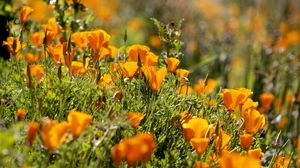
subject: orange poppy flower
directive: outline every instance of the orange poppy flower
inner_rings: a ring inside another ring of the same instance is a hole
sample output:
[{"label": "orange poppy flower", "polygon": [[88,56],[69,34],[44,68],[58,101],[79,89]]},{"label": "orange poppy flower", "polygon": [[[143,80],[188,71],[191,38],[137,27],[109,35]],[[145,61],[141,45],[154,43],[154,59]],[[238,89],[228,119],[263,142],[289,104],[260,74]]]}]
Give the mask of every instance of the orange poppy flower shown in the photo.
[{"label": "orange poppy flower", "polygon": [[151,46],[156,48],[160,47],[161,43],[161,41],[159,37],[157,36],[150,36],[149,41]]},{"label": "orange poppy flower", "polygon": [[221,157],[219,161],[220,167],[221,168],[240,168],[241,166],[244,168],[260,168],[261,166],[260,160],[255,159],[251,157],[246,156],[242,156],[238,153],[232,152],[234,153],[224,152],[223,152]]},{"label": "orange poppy flower", "polygon": [[117,47],[113,45],[109,45],[108,48],[109,52],[109,56],[112,58],[116,58],[118,55],[118,48]]},{"label": "orange poppy flower", "polygon": [[293,162],[289,156],[278,156],[276,159],[274,166],[274,168],[288,168],[289,163],[291,165],[292,165],[292,161]]},{"label": "orange poppy flower", "polygon": [[98,85],[101,85],[99,86],[103,85],[107,86],[111,88],[114,88],[115,86],[114,82],[113,81],[113,77],[109,74],[104,74],[100,79]]},{"label": "orange poppy flower", "polygon": [[251,95],[252,95],[252,91],[248,89],[242,88],[238,88],[240,89],[222,89],[221,96],[224,102],[225,107],[230,111],[233,111],[245,102],[247,98]]},{"label": "orange poppy flower", "polygon": [[148,67],[144,66],[146,67],[142,67],[142,70],[143,72],[147,78],[151,88],[156,94],[160,88],[164,78],[165,78],[166,72],[167,74],[167,69],[164,67],[158,70],[158,69],[155,68],[157,67]]},{"label": "orange poppy flower", "polygon": [[56,19],[57,18],[53,17],[48,20],[47,24],[43,24],[42,27],[44,31],[45,33],[46,31],[46,37],[47,43],[49,43],[55,39],[62,31],[62,27],[58,24],[57,25]]},{"label": "orange poppy flower", "polygon": [[45,33],[43,32],[33,32],[35,33],[31,33],[29,37],[29,38],[33,44],[37,47],[41,46],[43,44],[44,40]]},{"label": "orange poppy flower", "polygon": [[18,57],[22,48],[26,46],[26,45],[23,41],[22,45],[21,42],[17,39],[19,38],[11,37],[7,37],[7,39],[5,42],[4,40],[2,45],[6,45],[7,47],[8,52],[12,54],[15,54],[17,57],[18,60],[20,58]]},{"label": "orange poppy flower", "polygon": [[86,48],[87,46],[88,48],[88,41],[89,43],[88,38],[89,32],[76,32],[72,34],[71,37],[71,42],[75,43],[75,45],[82,49]]},{"label": "orange poppy flower", "polygon": [[254,102],[251,98],[247,98],[245,102],[242,104],[241,109],[241,115],[243,116],[246,111],[250,109],[250,108],[255,109],[258,107],[258,102]]},{"label": "orange poppy flower", "polygon": [[87,36],[88,42],[88,46],[93,49],[94,54],[93,56],[93,60],[95,61],[99,59],[103,59],[109,54],[108,45],[110,37],[111,36],[104,31],[105,30],[97,29],[99,30],[90,31],[88,34],[88,38]]},{"label": "orange poppy flower", "polygon": [[79,75],[85,75],[87,73],[87,69],[85,67],[82,62],[76,61],[72,61],[71,70],[71,74],[74,75],[74,74]]},{"label": "orange poppy flower", "polygon": [[196,161],[195,166],[197,168],[210,168],[209,164],[205,162]]},{"label": "orange poppy flower", "polygon": [[166,58],[165,61],[167,65],[168,72],[169,72],[173,73],[176,69],[180,62],[181,61],[176,58],[172,57],[169,58]]},{"label": "orange poppy flower", "polygon": [[27,138],[26,140],[29,145],[32,145],[33,142],[39,129],[39,124],[35,122],[30,122],[28,125]]},{"label": "orange poppy flower", "polygon": [[201,94],[203,92],[207,95],[211,93],[212,91],[213,93],[213,91],[218,84],[216,80],[212,79],[207,79],[206,83],[205,85],[205,81],[202,79],[200,79],[197,84],[195,88],[197,95]]},{"label": "orange poppy flower", "polygon": [[31,53],[27,53],[26,55],[25,53],[24,60],[29,63],[33,63],[37,62],[40,58],[40,55],[34,55]]},{"label": "orange poppy flower", "polygon": [[208,145],[210,140],[208,139],[210,138],[194,138],[190,139],[190,141],[193,147],[196,151],[198,154],[202,154],[206,149]]},{"label": "orange poppy flower", "polygon": [[259,160],[261,159],[261,158],[264,154],[261,150],[260,148],[255,148],[257,149],[248,150],[248,156],[255,158]]},{"label": "orange poppy flower", "polygon": [[61,44],[56,44],[58,45],[49,44],[51,45],[47,45],[47,50],[50,56],[56,65],[57,64],[64,64],[65,62],[65,60],[63,52],[63,45]]},{"label": "orange poppy flower", "polygon": [[183,78],[187,78],[189,74],[189,71],[184,69],[177,69],[176,72],[177,77]]},{"label": "orange poppy flower", "polygon": [[142,65],[145,66],[156,66],[158,62],[158,58],[160,58],[154,54],[155,53],[150,52],[149,53],[145,58],[144,62],[142,62]]},{"label": "orange poppy flower", "polygon": [[251,109],[247,111],[246,111],[242,117],[244,118],[244,128],[248,134],[254,134],[261,128],[265,125],[265,119],[264,115],[260,114],[261,113],[257,110],[255,109]]},{"label": "orange poppy flower", "polygon": [[[33,86],[35,87],[41,82],[42,82],[44,74],[44,65],[39,65],[31,64],[33,65],[29,65],[30,73]],[[27,70],[28,71],[27,67],[26,66],[24,69],[25,81],[28,85],[29,79],[27,72],[28,74]]]},{"label": "orange poppy flower", "polygon": [[119,64],[124,76],[129,78],[133,78],[136,73],[138,69],[138,67],[137,62],[127,61],[129,62],[122,63],[120,62]]},{"label": "orange poppy flower", "polygon": [[193,118],[189,120],[188,123],[186,123],[182,124],[183,132],[184,130],[184,135],[187,140],[189,140],[193,138],[203,138],[204,136],[207,132],[209,128],[208,121],[202,118]]},{"label": "orange poppy flower", "polygon": [[259,98],[260,102],[265,109],[269,109],[271,105],[275,98],[273,94],[271,93],[264,93],[260,95]]},{"label": "orange poppy flower", "polygon": [[142,113],[138,112],[128,112],[127,115],[127,119],[130,120],[131,124],[132,129],[133,128],[135,128],[140,124],[141,120],[145,117],[144,116]]},{"label": "orange poppy flower", "polygon": [[191,86],[183,85],[184,86],[180,86],[177,90],[178,94],[184,95],[188,94],[188,95],[192,93],[193,90]]},{"label": "orange poppy flower", "polygon": [[129,165],[133,166],[134,165],[139,161],[145,161],[149,160],[156,147],[156,145],[154,141],[154,138],[152,134],[144,133],[140,133],[132,137],[123,139],[119,144],[114,145],[111,151],[112,157],[115,163],[119,165],[122,160],[126,159]]},{"label": "orange poppy flower", "polygon": [[215,148],[223,150],[227,149],[228,144],[232,136],[232,135],[225,133],[222,129],[220,130],[219,131],[217,138],[216,136],[215,143]]},{"label": "orange poppy flower", "polygon": [[244,135],[240,135],[240,143],[243,148],[247,150],[249,149],[253,141],[253,136],[250,134],[242,134]]},{"label": "orange poppy flower", "polygon": [[68,115],[68,123],[70,124],[72,133],[74,137],[79,137],[79,136],[90,123],[92,120],[92,116],[88,114],[80,112],[73,110],[71,110]]},{"label": "orange poppy flower", "polygon": [[32,14],[33,10],[31,7],[27,6],[22,6],[20,9],[20,22],[23,23],[27,22],[28,21],[28,17]]},{"label": "orange poppy flower", "polygon": [[57,121],[49,120],[51,119],[46,119],[43,124],[42,129],[41,136],[43,143],[43,145],[49,149],[50,150],[57,148],[59,145],[66,141],[66,137],[70,126],[67,122],[63,122],[59,123]]},{"label": "orange poppy flower", "polygon": [[150,48],[146,46],[137,44],[127,47],[126,51],[127,51],[128,56],[128,60],[137,62],[138,60],[138,56],[139,54],[142,63],[144,63],[146,58],[150,51]]},{"label": "orange poppy flower", "polygon": [[25,109],[21,108],[20,107],[17,111],[17,120],[20,121],[24,119],[26,115],[26,113]]}]

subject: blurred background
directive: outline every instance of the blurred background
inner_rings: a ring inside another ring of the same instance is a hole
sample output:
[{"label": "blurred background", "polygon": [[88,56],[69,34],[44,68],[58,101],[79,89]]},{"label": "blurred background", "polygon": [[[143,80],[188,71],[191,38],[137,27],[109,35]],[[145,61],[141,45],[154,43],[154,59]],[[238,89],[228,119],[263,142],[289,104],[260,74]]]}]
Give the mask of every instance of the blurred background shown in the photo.
[{"label": "blurred background", "polygon": [[[254,82],[261,82],[269,85],[271,80],[281,80],[280,72],[285,78],[287,73],[291,73],[289,76],[299,75],[300,18],[300,0],[286,0],[282,1],[274,0],[230,0],[154,0],[150,1],[146,0],[77,0],[83,5],[84,11],[78,13],[77,19],[88,20],[88,29],[101,28],[107,31],[112,37],[111,43],[119,47],[124,45],[123,38],[125,30],[128,32],[127,45],[136,44],[142,44],[150,46],[152,51],[159,55],[164,48],[163,43],[159,40],[157,28],[149,18],[153,17],[165,23],[177,22],[184,18],[182,26],[182,32],[180,40],[183,42],[182,51],[184,54],[180,67],[190,70],[190,80],[195,83],[198,79],[207,77],[217,79],[221,82],[224,87],[256,87]],[[10,20],[18,17],[15,13],[21,5],[30,5],[35,11],[30,18],[33,22],[46,23],[48,19],[54,15],[54,4],[58,1],[54,0],[2,0],[0,3],[1,29],[1,36],[0,43],[4,40],[8,34],[12,34],[11,30],[7,31],[6,23]],[[260,86],[268,91],[272,91],[275,86]],[[5,53],[5,49],[1,48],[1,57],[8,57]],[[72,0],[62,0],[58,3],[72,3]],[[78,31],[87,27],[80,25]]]}]

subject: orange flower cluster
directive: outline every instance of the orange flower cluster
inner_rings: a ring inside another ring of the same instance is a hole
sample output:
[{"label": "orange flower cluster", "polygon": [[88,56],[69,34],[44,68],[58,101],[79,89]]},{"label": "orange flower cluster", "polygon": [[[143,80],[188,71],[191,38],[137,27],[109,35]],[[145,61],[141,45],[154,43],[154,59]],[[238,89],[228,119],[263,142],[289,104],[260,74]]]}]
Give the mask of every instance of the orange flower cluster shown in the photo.
[{"label": "orange flower cluster", "polygon": [[111,151],[112,157],[114,161],[116,164],[120,164],[122,160],[126,159],[129,165],[134,165],[138,163],[136,162],[142,161],[146,161],[150,159],[152,154],[156,148],[156,144],[155,144],[153,135],[148,133],[140,133],[136,135],[135,136],[123,139],[119,144],[114,145]]},{"label": "orange flower cluster", "polygon": [[252,91],[248,89],[242,88],[238,88],[240,89],[223,89],[221,95],[222,98],[224,102],[225,107],[230,111],[240,111],[240,115],[244,120],[244,129],[247,133],[252,134],[253,134],[257,133],[259,129],[263,127],[265,124],[265,116],[258,111],[257,109],[258,103],[253,101],[250,97],[252,95]]},{"label": "orange flower cluster", "polygon": [[88,114],[80,112],[73,110],[71,110],[68,115],[68,122],[64,121],[59,123],[58,121],[47,119],[45,120],[42,127],[41,136],[44,146],[51,150],[56,148],[61,144],[67,140],[67,136],[70,130],[74,137],[79,137],[79,136],[86,128],[90,123],[92,120],[92,116]]}]

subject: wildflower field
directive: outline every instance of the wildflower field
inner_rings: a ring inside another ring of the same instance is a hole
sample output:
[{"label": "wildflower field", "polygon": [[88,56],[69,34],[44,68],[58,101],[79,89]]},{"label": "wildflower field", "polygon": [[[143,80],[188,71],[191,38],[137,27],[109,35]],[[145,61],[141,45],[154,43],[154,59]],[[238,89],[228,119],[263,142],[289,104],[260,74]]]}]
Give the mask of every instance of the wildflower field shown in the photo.
[{"label": "wildflower field", "polygon": [[1,0],[0,5],[0,41],[1,45],[0,60],[0,167],[98,167],[148,167],[243,168],[293,168],[300,167],[300,0],[164,0]]}]

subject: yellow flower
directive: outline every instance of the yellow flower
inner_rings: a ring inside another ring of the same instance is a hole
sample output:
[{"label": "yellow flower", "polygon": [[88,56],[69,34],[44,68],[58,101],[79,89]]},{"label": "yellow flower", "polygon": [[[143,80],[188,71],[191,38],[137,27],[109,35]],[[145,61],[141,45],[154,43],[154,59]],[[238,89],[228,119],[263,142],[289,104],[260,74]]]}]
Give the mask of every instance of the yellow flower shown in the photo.
[{"label": "yellow flower", "polygon": [[72,133],[74,137],[79,137],[79,136],[90,123],[92,120],[92,116],[88,114],[80,112],[73,110],[71,110],[68,115],[68,123],[70,124]]},{"label": "yellow flower", "polygon": [[131,121],[131,127],[135,128],[139,125],[141,121],[144,117],[144,115],[142,113],[138,112],[128,112],[127,115],[127,119]]},{"label": "yellow flower", "polygon": [[22,6],[20,9],[20,19],[21,23],[24,23],[28,21],[28,17],[30,16],[33,11],[33,9],[31,7],[27,6]]}]

